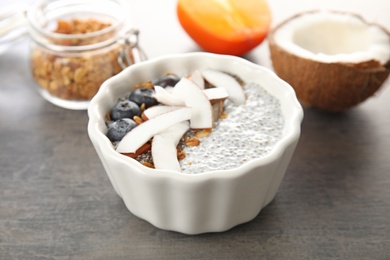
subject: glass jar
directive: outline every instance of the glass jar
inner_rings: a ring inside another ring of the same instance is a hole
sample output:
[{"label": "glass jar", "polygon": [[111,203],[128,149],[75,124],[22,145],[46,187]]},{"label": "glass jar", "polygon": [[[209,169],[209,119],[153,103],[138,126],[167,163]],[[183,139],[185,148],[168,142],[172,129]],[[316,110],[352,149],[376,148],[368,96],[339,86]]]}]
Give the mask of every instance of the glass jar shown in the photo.
[{"label": "glass jar", "polygon": [[138,31],[131,28],[128,17],[128,10],[124,2],[117,0],[44,0],[37,3],[27,11],[27,20],[30,37],[32,38],[30,50],[30,68],[39,93],[47,100],[58,106],[69,109],[86,109],[91,99],[97,92],[104,81],[116,74],[126,67],[134,63],[146,59],[145,55],[138,46]]}]

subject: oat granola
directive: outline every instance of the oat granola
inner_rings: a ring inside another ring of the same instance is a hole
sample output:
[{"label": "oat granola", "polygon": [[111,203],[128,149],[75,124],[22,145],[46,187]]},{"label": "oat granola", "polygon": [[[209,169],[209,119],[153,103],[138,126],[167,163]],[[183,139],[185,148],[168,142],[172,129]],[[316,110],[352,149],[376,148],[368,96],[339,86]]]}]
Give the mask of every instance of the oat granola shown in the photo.
[{"label": "oat granola", "polygon": [[[31,56],[31,64],[32,74],[38,85],[52,95],[65,100],[90,100],[97,92],[102,83],[107,79],[121,71],[121,68],[117,61],[117,55],[119,47],[115,45],[103,49],[81,52],[67,53],[55,52],[37,45],[32,49]],[[81,20],[76,18],[70,21],[58,21],[57,28],[54,32],[62,34],[73,35],[76,37],[69,39],[54,40],[54,43],[60,46],[80,46],[92,44],[108,39],[113,34],[105,34],[98,37],[77,38],[78,35],[99,31],[110,26],[112,24],[94,19]]]}]

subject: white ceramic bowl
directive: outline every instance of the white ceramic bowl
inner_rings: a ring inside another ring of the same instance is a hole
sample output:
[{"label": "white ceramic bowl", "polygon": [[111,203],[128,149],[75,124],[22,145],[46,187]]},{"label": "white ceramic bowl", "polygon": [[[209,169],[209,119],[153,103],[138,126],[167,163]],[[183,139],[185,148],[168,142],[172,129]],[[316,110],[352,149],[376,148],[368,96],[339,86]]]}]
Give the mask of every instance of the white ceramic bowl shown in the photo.
[{"label": "white ceramic bowl", "polygon": [[[106,81],[91,102],[88,109],[89,120],[88,133],[116,192],[123,200],[129,211],[159,228],[189,234],[225,231],[239,224],[250,221],[257,216],[261,209],[271,202],[275,196],[289,164],[300,135],[300,127],[303,116],[303,111],[292,88],[285,82],[280,79],[270,70],[238,57],[206,53],[189,53],[156,58],[131,66],[119,74]],[[187,174],[153,169],[143,166],[135,160],[116,152],[105,134],[107,130],[105,123],[105,115],[116,102],[118,97],[126,95],[129,91],[129,87],[138,83],[156,78],[168,72],[176,73],[182,75],[203,68],[211,68],[221,70],[235,74],[247,82],[254,82],[260,84],[271,94],[280,100],[282,111],[285,121],[282,138],[270,153],[263,157],[248,162],[237,168],[229,170],[208,172],[197,174]]]}]

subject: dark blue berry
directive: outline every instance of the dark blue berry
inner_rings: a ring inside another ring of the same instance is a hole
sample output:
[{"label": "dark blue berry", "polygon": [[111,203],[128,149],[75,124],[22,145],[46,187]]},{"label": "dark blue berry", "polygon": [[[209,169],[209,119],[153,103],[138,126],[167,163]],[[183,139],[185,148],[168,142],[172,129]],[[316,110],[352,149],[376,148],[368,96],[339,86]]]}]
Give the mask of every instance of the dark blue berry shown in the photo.
[{"label": "dark blue berry", "polygon": [[123,137],[137,125],[136,122],[131,119],[127,118],[123,118],[116,121],[109,126],[107,134],[106,134],[109,139],[109,140],[113,142],[122,140]]},{"label": "dark blue berry", "polygon": [[177,75],[173,74],[170,74],[163,76],[154,81],[153,84],[164,88],[170,86],[170,87],[174,87],[178,82],[180,79]]},{"label": "dark blue berry", "polygon": [[118,101],[116,105],[111,109],[110,114],[111,120],[115,121],[124,118],[131,118],[131,119],[135,116],[139,116],[141,115],[141,111],[139,106],[135,103],[131,101],[127,100],[120,100],[122,101]]},{"label": "dark blue berry", "polygon": [[131,94],[130,93],[129,100],[134,102],[140,106],[143,104],[145,104],[145,108],[147,108],[158,104],[158,102],[153,96],[155,93],[154,89],[148,88],[137,88]]}]

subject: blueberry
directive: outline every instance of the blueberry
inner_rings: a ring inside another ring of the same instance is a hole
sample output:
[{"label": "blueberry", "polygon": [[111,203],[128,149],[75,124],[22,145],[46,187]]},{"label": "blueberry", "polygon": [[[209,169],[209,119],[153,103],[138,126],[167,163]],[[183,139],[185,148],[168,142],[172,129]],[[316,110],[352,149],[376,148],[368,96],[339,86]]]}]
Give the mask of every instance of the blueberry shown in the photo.
[{"label": "blueberry", "polygon": [[122,140],[123,137],[137,125],[136,122],[131,119],[127,118],[123,118],[116,121],[109,126],[107,134],[106,134],[109,139],[109,140],[113,142]]},{"label": "blueberry", "polygon": [[127,100],[121,100],[117,102],[117,104],[111,109],[110,114],[111,120],[115,121],[119,119],[126,118],[131,118],[131,119],[135,116],[139,116],[141,115],[141,111],[139,106],[135,103],[131,101]]},{"label": "blueberry", "polygon": [[148,88],[137,88],[130,94],[129,99],[129,100],[134,102],[140,106],[143,104],[145,104],[145,108],[147,108],[158,104],[158,102],[153,96],[155,92],[154,89]]},{"label": "blueberry", "polygon": [[164,88],[170,86],[170,87],[174,87],[178,82],[180,79],[177,75],[173,74],[170,74],[163,76],[159,78],[152,83],[155,85],[157,85]]}]

